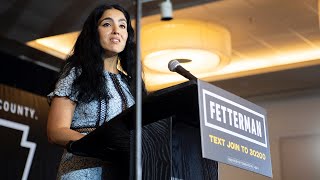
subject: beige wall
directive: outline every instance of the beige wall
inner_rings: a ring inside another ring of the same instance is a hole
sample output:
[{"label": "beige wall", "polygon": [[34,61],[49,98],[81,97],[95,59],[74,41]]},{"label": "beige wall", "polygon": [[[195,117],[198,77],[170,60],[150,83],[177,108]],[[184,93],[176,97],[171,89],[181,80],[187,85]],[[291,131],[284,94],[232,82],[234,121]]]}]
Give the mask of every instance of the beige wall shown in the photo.
[{"label": "beige wall", "polygon": [[[286,163],[281,162],[281,159],[285,159],[288,157],[292,157],[292,163],[296,159],[293,157],[299,157],[298,159],[306,159],[300,157],[305,155],[300,151],[290,151],[291,155],[286,153],[286,158],[281,157],[281,147],[284,148],[280,143],[285,139],[298,140],[294,142],[299,142],[299,139],[305,139],[303,137],[319,137],[320,133],[320,90],[307,90],[309,91],[284,93],[262,97],[258,97],[249,99],[248,100],[266,109],[268,114],[267,119],[268,117],[269,133],[273,171],[273,180],[285,180],[284,175],[281,170],[281,165]],[[266,180],[270,178],[237,168],[222,164],[219,164],[219,180]],[[320,162],[320,149],[318,150],[310,149],[309,147],[304,147],[306,152],[319,152],[311,155],[314,156],[314,161]],[[304,168],[308,169],[313,168],[313,172],[317,172],[316,176],[320,177],[320,167],[313,167],[310,165]],[[301,180],[319,180],[319,178],[315,179],[315,176],[311,176],[313,177],[308,179],[305,178]],[[315,147],[320,147],[320,142],[316,141],[318,145]],[[305,146],[304,143],[301,142],[301,146]],[[300,143],[295,143],[298,147]],[[306,173],[304,170],[301,174]],[[310,156],[310,153],[306,154]]]}]

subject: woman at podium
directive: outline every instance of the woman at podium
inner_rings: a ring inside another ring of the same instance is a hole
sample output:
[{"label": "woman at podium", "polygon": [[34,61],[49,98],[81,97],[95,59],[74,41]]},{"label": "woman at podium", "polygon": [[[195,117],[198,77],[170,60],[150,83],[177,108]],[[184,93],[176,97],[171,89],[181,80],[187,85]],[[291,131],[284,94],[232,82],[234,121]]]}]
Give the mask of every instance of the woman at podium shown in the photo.
[{"label": "woman at podium", "polygon": [[134,32],[128,12],[119,5],[101,5],[94,9],[88,17],[85,22],[82,30],[76,41],[73,51],[67,59],[54,89],[48,96],[50,104],[47,129],[48,140],[52,143],[60,146],[66,149],[62,156],[58,171],[57,179],[79,180],[82,179],[117,179],[117,171],[111,162],[106,162],[98,159],[78,156],[68,152],[68,147],[74,141],[78,140],[105,122],[111,119],[135,103],[133,96],[135,88],[135,74],[134,69],[135,65],[134,50]]}]

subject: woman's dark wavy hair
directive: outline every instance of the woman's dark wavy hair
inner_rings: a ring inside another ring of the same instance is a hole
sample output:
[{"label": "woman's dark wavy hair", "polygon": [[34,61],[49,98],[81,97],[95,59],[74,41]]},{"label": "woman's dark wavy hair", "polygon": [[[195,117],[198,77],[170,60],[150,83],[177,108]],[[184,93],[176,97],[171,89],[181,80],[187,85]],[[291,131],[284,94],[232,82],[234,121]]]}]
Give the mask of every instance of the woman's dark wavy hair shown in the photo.
[{"label": "woman's dark wavy hair", "polygon": [[[88,17],[85,22],[73,49],[73,53],[68,57],[60,75],[60,78],[66,77],[70,73],[71,69],[75,68],[76,74],[80,74],[76,78],[72,85],[72,93],[77,94],[77,99],[82,102],[87,102],[104,97],[108,97],[106,90],[103,59],[102,58],[104,54],[104,50],[100,44],[98,29],[98,21],[106,10],[111,9],[117,9],[123,13],[127,21],[128,38],[124,50],[118,54],[120,61],[120,65],[127,75],[121,73],[126,80],[134,96],[135,94],[135,85],[136,79],[134,67],[136,67],[135,53],[134,32],[131,23],[129,13],[119,5],[115,4],[113,5],[101,5],[95,8]],[[146,94],[144,83],[143,84],[143,94]]]}]

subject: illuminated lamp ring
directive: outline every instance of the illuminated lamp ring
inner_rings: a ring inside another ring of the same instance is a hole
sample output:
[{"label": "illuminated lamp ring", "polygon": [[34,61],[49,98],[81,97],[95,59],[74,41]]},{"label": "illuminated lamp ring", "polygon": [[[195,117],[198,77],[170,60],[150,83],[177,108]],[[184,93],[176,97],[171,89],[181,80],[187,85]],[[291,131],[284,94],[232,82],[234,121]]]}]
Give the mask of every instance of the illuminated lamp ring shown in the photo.
[{"label": "illuminated lamp ring", "polygon": [[192,61],[190,62],[182,64],[185,68],[198,75],[214,71],[223,67],[229,63],[231,55],[231,40],[229,31],[219,25],[201,21],[193,20],[185,20],[174,20],[170,21],[153,23],[145,25],[142,28],[141,44],[143,64],[145,68],[151,71],[161,73],[171,73],[167,68],[168,62],[173,59],[189,59]]}]

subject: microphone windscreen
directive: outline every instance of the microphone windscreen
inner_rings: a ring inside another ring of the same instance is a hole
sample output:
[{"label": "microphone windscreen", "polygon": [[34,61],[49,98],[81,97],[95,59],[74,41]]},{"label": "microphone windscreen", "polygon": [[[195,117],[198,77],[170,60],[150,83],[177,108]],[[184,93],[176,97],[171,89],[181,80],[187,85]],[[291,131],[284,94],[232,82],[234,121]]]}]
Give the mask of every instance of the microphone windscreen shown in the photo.
[{"label": "microphone windscreen", "polygon": [[170,61],[169,61],[168,65],[168,69],[173,72],[177,71],[176,70],[176,67],[180,65],[180,63],[176,60],[172,60]]}]

